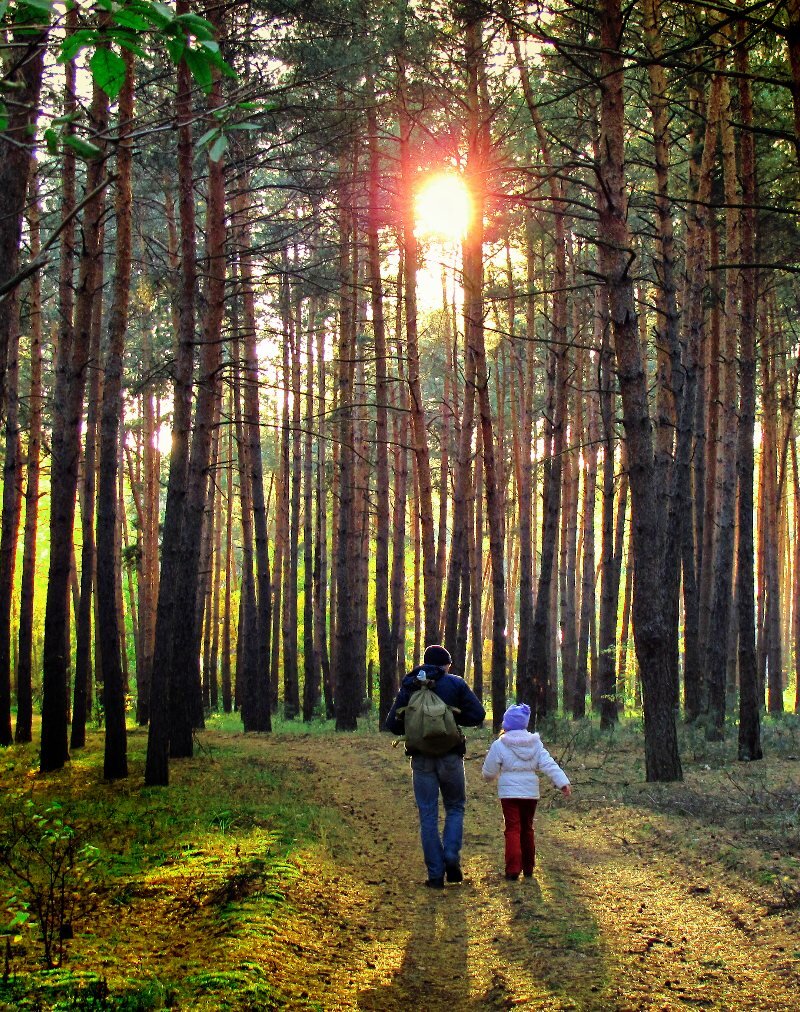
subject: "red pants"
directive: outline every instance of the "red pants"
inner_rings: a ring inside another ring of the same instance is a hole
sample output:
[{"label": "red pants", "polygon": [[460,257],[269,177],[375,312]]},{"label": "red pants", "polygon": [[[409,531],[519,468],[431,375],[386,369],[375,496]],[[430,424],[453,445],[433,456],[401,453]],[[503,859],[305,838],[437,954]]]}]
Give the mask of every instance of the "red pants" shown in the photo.
[{"label": "red pants", "polygon": [[500,798],[505,824],[505,872],[509,875],[517,875],[521,872],[531,876],[535,863],[535,843],[533,823],[538,799]]}]

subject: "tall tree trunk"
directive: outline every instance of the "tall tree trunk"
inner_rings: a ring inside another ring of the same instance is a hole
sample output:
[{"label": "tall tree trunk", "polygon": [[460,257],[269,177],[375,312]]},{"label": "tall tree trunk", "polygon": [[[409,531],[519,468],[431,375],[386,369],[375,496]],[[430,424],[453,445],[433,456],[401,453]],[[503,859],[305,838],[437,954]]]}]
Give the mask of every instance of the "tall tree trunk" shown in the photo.
[{"label": "tall tree trunk", "polygon": [[315,628],[313,578],[315,548],[313,539],[314,523],[313,499],[314,487],[313,469],[314,395],[314,351],[317,332],[321,326],[317,297],[310,300],[306,348],[305,432],[304,439],[303,481],[304,600],[303,632],[304,636],[304,670],[303,719],[308,722],[315,717],[320,698],[320,669]]},{"label": "tall tree trunk", "polygon": [[562,456],[564,448],[567,377],[567,289],[565,199],[550,149],[549,138],[542,124],[515,28],[509,22],[508,27],[527,107],[537,134],[546,170],[553,221],[553,253],[554,257],[551,358],[553,362],[552,387],[554,396],[551,432],[544,469],[544,476],[541,559],[530,643],[525,669],[518,665],[517,698],[529,700],[534,724],[547,713],[555,677],[550,648],[554,631],[551,627],[551,598],[561,498],[562,474]]},{"label": "tall tree trunk", "polygon": [[265,499],[259,399],[259,368],[257,352],[257,331],[251,245],[251,230],[248,215],[245,184],[241,197],[239,268],[242,291],[245,354],[244,399],[253,514],[256,572],[257,610],[257,662],[252,731],[271,732],[271,693],[269,679],[271,652],[272,609],[267,524],[267,511]]},{"label": "tall tree trunk", "polygon": [[482,440],[488,534],[492,571],[492,592],[493,614],[492,637],[491,691],[495,730],[499,728],[506,702],[506,620],[503,499],[494,440],[483,323],[483,261],[485,189],[490,150],[489,115],[484,96],[485,45],[481,20],[473,20],[466,24],[465,49],[468,83],[470,148],[467,160],[467,177],[473,203],[472,221],[464,247],[463,283],[465,296],[467,355],[474,357]]},{"label": "tall tree trunk", "polygon": [[[177,344],[174,367],[173,424],[166,503],[163,525],[162,547],[150,693],[150,720],[145,775],[147,785],[167,785],[169,775],[171,674],[173,657],[173,636],[177,582],[179,572],[184,505],[188,467],[195,332],[196,249],[192,125],[194,116],[191,74],[185,59],[177,67],[176,111],[178,195],[180,226],[180,284],[177,296],[178,310]],[[190,8],[189,0],[178,0],[177,14],[187,14]]]},{"label": "tall tree trunk", "polygon": [[[43,75],[45,46],[47,39],[49,18],[42,10],[23,6],[15,13],[18,19],[15,29],[9,32],[11,47],[6,47],[9,57],[4,73],[4,92],[14,99],[8,102],[7,124],[0,134],[0,415],[5,407],[6,368],[9,358],[9,345],[16,315],[15,300],[3,296],[7,284],[17,287],[13,280],[18,272],[23,219],[33,161],[32,155]],[[77,13],[71,17],[67,15],[66,27],[69,32],[77,22]],[[33,14],[32,25],[25,25],[26,11]]]},{"label": "tall tree trunk", "polygon": [[424,610],[424,639],[426,645],[439,642],[440,607],[437,595],[436,562],[431,472],[426,421],[420,374],[420,359],[418,341],[417,296],[418,244],[414,233],[413,186],[411,152],[413,121],[407,105],[406,70],[403,58],[398,57],[399,71],[398,91],[399,95],[400,169],[403,213],[404,279],[408,373],[412,427],[419,485],[418,505],[421,531]]},{"label": "tall tree trunk", "polygon": [[388,412],[387,345],[384,313],[379,232],[381,165],[378,143],[378,128],[373,76],[371,70],[368,77],[369,103],[367,114],[369,154],[369,204],[367,220],[368,261],[373,329],[375,347],[376,393],[376,472],[375,498],[376,520],[375,571],[375,603],[379,664],[379,692],[378,715],[381,727],[392,704],[397,682],[397,652],[392,640],[389,601],[390,516],[388,445]]},{"label": "tall tree trunk", "polygon": [[[42,734],[40,765],[43,772],[61,768],[68,758],[67,735],[67,657],[68,597],[73,555],[73,533],[80,447],[80,434],[93,313],[101,251],[100,238],[103,201],[101,190],[102,159],[96,158],[87,165],[86,192],[90,197],[83,208],[83,246],[78,283],[74,334],[71,344],[62,337],[59,350],[55,392],[51,463],[50,559],[45,617],[42,687]],[[104,136],[108,119],[108,96],[95,84],[89,120],[98,140]]]},{"label": "tall tree trunk", "polygon": [[[691,721],[700,715],[703,697],[703,672],[700,633],[700,590],[698,585],[700,554],[703,550],[702,524],[698,525],[697,552],[695,540],[695,520],[692,507],[692,455],[703,458],[703,445],[693,439],[698,404],[704,404],[704,391],[697,397],[699,379],[705,372],[701,367],[701,343],[703,336],[703,304],[706,280],[706,232],[713,166],[716,159],[716,140],[718,128],[721,77],[714,75],[705,111],[706,125],[701,157],[696,170],[695,200],[691,206],[687,228],[687,249],[685,263],[683,331],[682,339],[685,349],[685,377],[684,392],[679,409],[675,459],[675,490],[674,497],[681,542],[684,601],[684,703],[686,718]],[[705,493],[702,470],[695,468],[695,491]],[[698,510],[696,516],[702,520],[704,511]]]},{"label": "tall tree trunk", "polygon": [[[76,619],[76,640],[72,719],[70,747],[76,749],[85,746],[86,722],[92,710],[92,622],[95,563],[95,539],[94,534],[97,460],[98,454],[98,419],[102,382],[101,347],[103,268],[101,263],[98,269],[96,302],[93,307],[87,382],[87,403],[82,478],[80,491],[82,536],[80,578],[80,601]],[[100,658],[102,654],[101,648],[95,652],[97,682],[102,682]],[[101,231],[100,244],[104,240]]]},{"label": "tall tree trunk", "polygon": [[[32,741],[32,688],[33,630],[40,465],[42,434],[42,307],[41,284],[38,274],[31,279],[30,305],[30,366],[29,423],[27,447],[27,479],[25,493],[25,519],[20,597],[17,681],[17,711],[15,733],[15,742],[26,743]],[[37,181],[34,176],[29,223],[32,260],[40,254],[40,207]]]},{"label": "tall tree trunk", "polygon": [[362,700],[361,696],[365,679],[357,667],[357,641],[354,574],[352,553],[355,542],[354,481],[355,477],[353,407],[357,279],[354,266],[355,231],[350,210],[350,187],[344,184],[345,174],[343,170],[340,188],[340,274],[338,408],[339,474],[338,524],[336,550],[336,598],[334,692],[337,731],[355,731]]},{"label": "tall tree trunk", "polygon": [[738,266],[741,254],[739,197],[736,174],[736,156],[729,85],[727,78],[722,81],[721,139],[726,205],[726,262],[730,265],[726,272],[721,400],[722,410],[722,446],[720,490],[716,522],[717,536],[713,562],[713,590],[706,666],[708,673],[708,721],[706,733],[709,740],[723,740],[726,703],[726,675],[733,580],[736,493],[737,393],[736,359],[739,316],[740,270]]},{"label": "tall tree trunk", "polygon": [[[225,216],[226,204],[223,162],[209,159],[206,223],[206,259],[207,263],[206,306],[200,350],[200,360],[183,520],[181,527],[181,544],[175,603],[175,615],[182,617],[173,627],[172,668],[170,675],[170,754],[174,757],[190,757],[193,752],[193,728],[202,723],[202,699],[199,662],[199,642],[195,622],[202,526],[206,506],[211,444],[219,387],[219,375],[222,358],[221,336],[225,305],[226,239]],[[208,97],[210,119],[222,101],[220,81],[215,79]],[[209,10],[210,17],[218,23],[221,16],[218,8]]]},{"label": "tall tree trunk", "polygon": [[[596,401],[590,377],[588,384],[588,408],[587,443],[584,452],[586,460],[583,491],[583,544],[582,581],[576,688],[572,717],[579,719],[585,715],[585,700],[589,677],[589,647],[591,620],[596,611],[595,590],[595,515],[597,476],[597,448],[599,440]],[[598,335],[595,330],[596,347],[600,344],[596,340]]]},{"label": "tall tree trunk", "polygon": [[19,351],[20,337],[18,293],[12,292],[10,299],[14,307],[8,322],[10,329],[7,346],[5,442],[5,458],[3,470],[2,515],[2,533],[0,537],[0,746],[10,746],[13,741],[11,714],[11,688],[13,679],[11,645],[12,600],[22,498],[22,476],[19,413]]},{"label": "tall tree trunk", "polygon": [[633,601],[633,619],[636,648],[643,681],[646,780],[650,781],[682,779],[674,712],[674,696],[669,663],[670,644],[663,599],[664,520],[658,497],[652,427],[648,403],[648,385],[639,338],[630,267],[633,255],[627,216],[627,189],[625,171],[622,34],[623,22],[619,0],[603,0],[600,10],[601,59],[601,124],[599,174],[599,239],[602,270],[606,278],[627,441],[632,507],[632,534],[636,573]]},{"label": "tall tree trunk", "polygon": [[[742,761],[762,759],[755,639],[753,502],[754,454],[754,435],[756,404],[756,304],[757,276],[751,268],[742,271],[742,303],[739,351],[741,393],[740,397],[737,460],[739,489],[738,510],[737,602],[738,606],[739,724],[737,756]],[[744,264],[756,262],[756,170],[753,125],[753,101],[749,70],[749,56],[745,40],[745,26],[741,22],[737,27],[736,69],[739,74],[739,100],[742,125],[740,140],[743,213],[741,253]]]},{"label": "tall tree trunk", "polygon": [[113,779],[127,776],[127,738],[125,716],[125,680],[122,666],[120,633],[117,604],[117,523],[119,444],[123,408],[122,393],[123,356],[127,329],[131,267],[131,231],[132,223],[131,170],[132,153],[129,136],[133,127],[134,100],[133,55],[124,50],[125,79],[119,98],[118,116],[120,142],[117,149],[116,240],[116,259],[112,302],[109,315],[107,351],[104,366],[104,379],[100,426],[99,471],[97,513],[97,562],[98,636],[103,665],[105,723],[104,778]]}]

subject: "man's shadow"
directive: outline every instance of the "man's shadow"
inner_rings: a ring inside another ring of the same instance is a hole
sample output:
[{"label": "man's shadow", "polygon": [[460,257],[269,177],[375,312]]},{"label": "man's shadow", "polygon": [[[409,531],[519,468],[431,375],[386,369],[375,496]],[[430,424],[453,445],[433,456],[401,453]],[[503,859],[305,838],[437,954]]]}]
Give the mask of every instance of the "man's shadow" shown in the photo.
[{"label": "man's shadow", "polygon": [[470,1007],[469,998],[470,989],[467,962],[468,931],[467,916],[471,891],[469,885],[446,887],[444,891],[429,890],[422,886],[411,885],[408,898],[408,919],[406,925],[398,925],[398,931],[408,931],[406,947],[400,964],[389,981],[364,991],[359,995],[358,1008],[375,1012],[388,1012],[395,1009],[424,1009],[428,1011],[466,1012]]}]

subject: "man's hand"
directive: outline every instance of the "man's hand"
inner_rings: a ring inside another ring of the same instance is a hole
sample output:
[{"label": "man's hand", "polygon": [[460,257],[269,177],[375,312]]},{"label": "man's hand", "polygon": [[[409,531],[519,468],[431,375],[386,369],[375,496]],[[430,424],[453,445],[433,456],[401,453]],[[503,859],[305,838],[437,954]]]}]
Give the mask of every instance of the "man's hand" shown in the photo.
[{"label": "man's hand", "polygon": [[562,794],[566,797],[571,796],[572,790],[571,785],[567,784],[560,789]]}]

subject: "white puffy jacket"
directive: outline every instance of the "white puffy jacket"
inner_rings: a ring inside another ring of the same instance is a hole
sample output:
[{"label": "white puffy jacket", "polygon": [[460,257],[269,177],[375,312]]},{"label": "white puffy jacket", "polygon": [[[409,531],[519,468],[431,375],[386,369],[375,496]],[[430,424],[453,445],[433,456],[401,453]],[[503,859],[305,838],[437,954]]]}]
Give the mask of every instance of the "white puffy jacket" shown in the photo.
[{"label": "white puffy jacket", "polygon": [[482,767],[482,776],[489,781],[497,780],[499,798],[540,798],[538,771],[550,777],[555,787],[559,789],[570,783],[568,777],[544,747],[539,734],[523,730],[512,730],[504,733],[492,744]]}]

